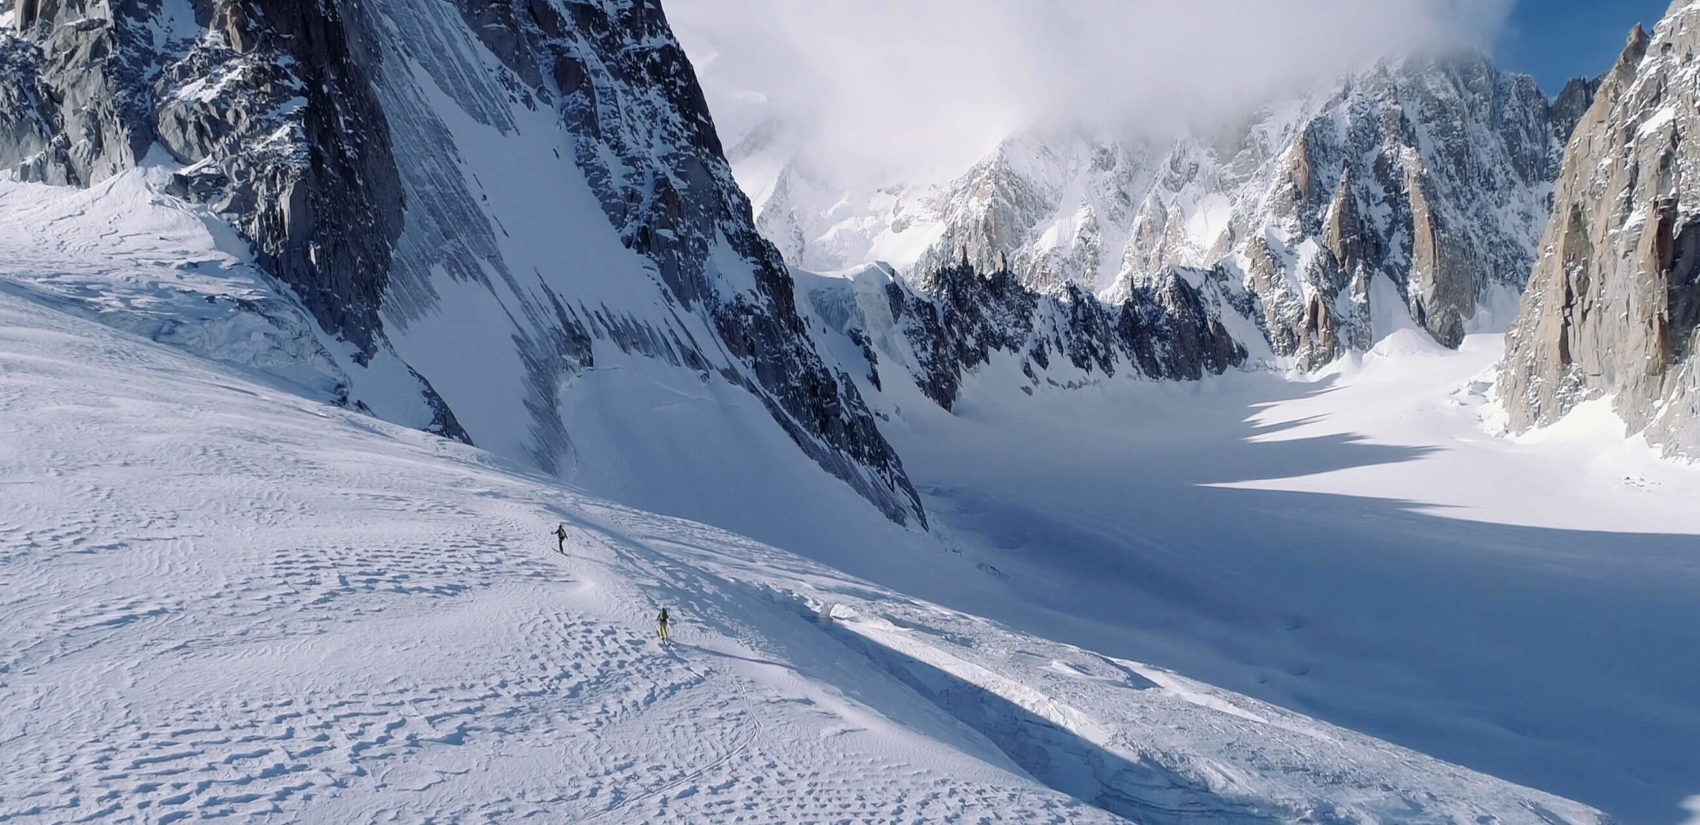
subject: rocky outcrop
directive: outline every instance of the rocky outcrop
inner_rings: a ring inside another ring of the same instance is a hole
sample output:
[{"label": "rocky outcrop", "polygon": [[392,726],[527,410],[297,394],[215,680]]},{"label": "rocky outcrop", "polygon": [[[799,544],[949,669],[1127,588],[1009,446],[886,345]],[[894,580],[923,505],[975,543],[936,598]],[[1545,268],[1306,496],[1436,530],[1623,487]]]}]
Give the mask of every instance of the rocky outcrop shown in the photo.
[{"label": "rocky outcrop", "polygon": [[1597,94],[1600,78],[1574,78],[1569,81],[1554,100],[1550,110],[1555,132],[1562,135],[1570,135],[1591,106]]},{"label": "rocky outcrop", "polygon": [[72,161],[69,155],[70,142],[60,125],[62,117],[58,107],[53,104],[53,91],[41,74],[42,62],[40,49],[33,43],[21,39],[0,37],[0,75],[10,79],[0,86],[0,167],[14,169],[24,179],[64,185],[71,183]]},{"label": "rocky outcrop", "polygon": [[158,67],[158,57],[150,47],[152,15],[136,4],[111,4],[97,0],[20,0],[13,10],[14,25],[22,38],[7,45],[16,75],[7,74],[15,83],[5,96],[23,106],[9,106],[5,120],[36,120],[34,132],[5,150],[4,155],[17,161],[26,178],[87,184],[134,165],[145,155],[153,139],[146,117],[150,101],[146,84],[150,71]]},{"label": "rocky outcrop", "polygon": [[[0,54],[9,54],[15,69],[0,86],[0,122],[29,123],[0,135],[0,156],[22,179],[85,186],[135,166],[157,145],[184,167],[170,188],[179,197],[208,203],[248,239],[261,266],[290,289],[325,330],[353,344],[362,362],[386,345],[379,315],[392,244],[401,231],[400,188],[384,120],[355,54],[362,48],[334,6],[255,0],[199,0],[191,7],[136,0],[64,0],[18,3],[13,11],[18,36],[0,41]],[[426,380],[417,388],[435,411],[434,430],[463,440],[467,436]]]},{"label": "rocky outcrop", "polygon": [[1583,401],[1608,395],[1629,427],[1672,451],[1695,455],[1700,445],[1700,225],[1700,146],[1690,136],[1700,131],[1700,95],[1692,81],[1700,48],[1700,2],[1679,2],[1651,36],[1638,27],[1570,141],[1556,192],[1553,221],[1542,243],[1517,323],[1509,336],[1500,392],[1514,430],[1552,423]]},{"label": "rocky outcrop", "polygon": [[822,278],[805,291],[813,310],[833,334],[845,337],[855,348],[825,347],[859,353],[862,364],[852,371],[865,375],[876,391],[893,378],[888,369],[901,369],[924,396],[948,411],[955,406],[970,375],[999,358],[1010,359],[1019,370],[1029,394],[1041,386],[1078,387],[1122,375],[1144,379],[1195,380],[1243,364],[1247,353],[1228,333],[1220,317],[1222,289],[1231,289],[1223,272],[1175,270],[1136,289],[1118,304],[1107,304],[1072,284],[1053,294],[1028,287],[1003,262],[991,272],[981,272],[964,258],[955,264],[932,271],[913,285],[883,267],[871,267],[848,279]]},{"label": "rocky outcrop", "polygon": [[1456,346],[1494,296],[1522,289],[1543,229],[1564,140],[1592,96],[1593,84],[1578,80],[1549,102],[1528,77],[1501,72],[1484,55],[1466,52],[1385,62],[1320,95],[1287,103],[1216,134],[1149,143],[1096,133],[1052,129],[1017,134],[949,184],[888,187],[869,199],[869,214],[855,214],[857,198],[845,194],[763,201],[760,215],[767,225],[782,225],[804,264],[835,270],[861,261],[834,259],[836,250],[870,247],[841,242],[846,234],[873,232],[873,248],[926,250],[913,259],[891,261],[911,279],[950,264],[963,253],[978,271],[993,271],[1001,254],[1024,285],[1057,295],[1071,286],[1095,293],[1113,304],[1177,266],[1231,271],[1254,298],[1253,318],[1264,341],[1242,341],[1248,348],[1307,370],[1374,343],[1373,319],[1407,314],[1442,344]]},{"label": "rocky outcrop", "polygon": [[384,339],[378,312],[388,284],[389,261],[404,222],[401,185],[386,121],[360,59],[373,45],[330,4],[319,6],[274,0],[214,3],[208,11],[211,36],[197,40],[183,57],[163,67],[154,123],[159,142],[188,168],[177,177],[173,190],[184,197],[208,200],[250,240],[262,265],[292,289],[323,326],[371,355]]},{"label": "rocky outcrop", "polygon": [[[913,277],[954,265],[961,256],[980,271],[994,271],[1003,257],[1027,286],[1059,294],[1069,284],[1093,291],[1116,278],[1124,251],[1119,241],[1134,217],[1135,194],[1151,184],[1153,159],[1147,147],[1129,145],[1082,131],[1035,131],[1009,139],[934,198],[939,207],[939,235],[909,269]],[[1081,194],[1078,200],[1065,202],[1061,186]]]},{"label": "rocky outcrop", "polygon": [[1376,237],[1369,231],[1359,211],[1355,186],[1349,169],[1342,174],[1324,218],[1322,242],[1340,272],[1330,283],[1345,283],[1349,310],[1346,317],[1336,320],[1327,302],[1313,299],[1314,317],[1327,319],[1313,329],[1307,322],[1307,334],[1317,335],[1306,348],[1314,357],[1311,366],[1330,361],[1340,354],[1341,345],[1355,351],[1368,351],[1374,340],[1370,315],[1369,292],[1373,270],[1370,263],[1380,255]]},{"label": "rocky outcrop", "polygon": [[0,162],[25,179],[84,186],[155,157],[180,167],[169,189],[227,221],[251,247],[256,261],[290,291],[325,330],[351,345],[359,360],[399,358],[436,412],[436,429],[565,474],[577,455],[565,418],[565,392],[609,354],[655,360],[692,382],[722,381],[751,395],[800,450],[899,522],[925,524],[918,498],[854,385],[824,363],[805,329],[780,255],[756,233],[749,203],[734,184],[695,76],[655,0],[389,0],[353,3],[265,0],[0,0],[18,30],[0,41]]}]

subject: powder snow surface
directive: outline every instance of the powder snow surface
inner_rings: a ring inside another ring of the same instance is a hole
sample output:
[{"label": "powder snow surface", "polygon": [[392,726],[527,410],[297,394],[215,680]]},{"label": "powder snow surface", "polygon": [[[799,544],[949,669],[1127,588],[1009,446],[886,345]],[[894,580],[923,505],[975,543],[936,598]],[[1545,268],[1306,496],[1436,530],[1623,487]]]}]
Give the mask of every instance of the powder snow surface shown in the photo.
[{"label": "powder snow surface", "polygon": [[[248,821],[979,822],[1139,822],[1596,822],[1594,811],[1155,668],[1044,639],[904,596],[733,534],[594,500],[480,451],[257,384],[245,373],[65,314],[9,287],[0,297],[0,736],[8,769],[0,775],[0,820],[165,822],[227,815]],[[658,644],[651,617],[664,605],[677,617],[676,644]],[[550,530],[566,524],[568,555],[556,555]],[[952,557],[930,560],[976,575]]]}]

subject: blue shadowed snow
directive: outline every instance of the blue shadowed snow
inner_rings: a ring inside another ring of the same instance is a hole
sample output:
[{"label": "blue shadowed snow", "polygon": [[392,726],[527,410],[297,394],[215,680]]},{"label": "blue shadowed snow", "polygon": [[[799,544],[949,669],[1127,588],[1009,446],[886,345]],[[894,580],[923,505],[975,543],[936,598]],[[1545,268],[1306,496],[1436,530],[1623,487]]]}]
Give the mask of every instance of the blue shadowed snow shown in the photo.
[{"label": "blue shadowed snow", "polygon": [[942,533],[954,538],[968,562],[996,572],[979,582],[903,580],[917,595],[1113,655],[1148,661],[1513,780],[1590,802],[1631,823],[1668,823],[1700,785],[1700,691],[1700,589],[1700,517],[1688,503],[1700,484],[1695,470],[1661,462],[1610,431],[1557,432],[1522,445],[1490,437],[1477,418],[1489,410],[1467,380],[1497,352],[1495,339],[1474,341],[1463,354],[1395,356],[1382,369],[1306,383],[1239,374],[1195,388],[1145,387],[1041,393],[1031,399],[988,389],[952,417],[915,405],[892,433]]}]

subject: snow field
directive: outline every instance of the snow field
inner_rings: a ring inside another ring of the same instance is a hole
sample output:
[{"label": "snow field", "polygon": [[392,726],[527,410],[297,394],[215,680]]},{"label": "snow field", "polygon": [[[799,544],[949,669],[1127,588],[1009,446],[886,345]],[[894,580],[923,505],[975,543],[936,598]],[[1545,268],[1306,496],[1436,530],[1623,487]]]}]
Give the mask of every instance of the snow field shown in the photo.
[{"label": "snow field", "polygon": [[1700,735],[1700,663],[1686,652],[1700,648],[1700,471],[1660,459],[1599,401],[1554,427],[1516,439],[1503,438],[1491,394],[1501,338],[1476,334],[1455,353],[1408,329],[1381,340],[1373,351],[1306,380],[1252,372],[1185,384],[1114,381],[1024,395],[1010,359],[996,359],[974,375],[953,415],[918,400],[895,367],[882,374],[887,431],[924,496],[937,534],[989,575],[943,579],[864,574],[930,601],[1113,656],[1151,662],[1231,690],[1517,782],[1593,803],[1626,823],[1674,823],[1700,783],[1692,742]]},{"label": "snow field", "polygon": [[[878,588],[787,553],[710,528],[602,503],[526,474],[483,452],[274,390],[223,368],[0,294],[0,479],[0,737],[11,770],[0,776],[0,821],[164,821],[232,816],[251,821],[415,821],[970,822],[1213,821],[1594,822],[1593,811],[1157,670],[1046,641]],[[653,616],[664,605],[680,620],[674,645],[655,642]],[[567,559],[553,553],[554,522],[569,529]]]},{"label": "snow field", "polygon": [[[1,591],[0,734],[11,768],[0,781],[0,821],[169,821],[230,815],[254,821],[453,821],[539,817],[552,821],[973,821],[973,812],[1019,811],[1037,821],[1091,821],[1094,809],[869,716],[875,730],[849,728],[764,664],[735,636],[704,618],[731,614],[730,596],[592,520],[616,511],[510,473],[480,452],[255,386],[142,344],[4,300],[0,406],[8,425],[0,450],[8,490],[0,502]],[[665,603],[682,619],[678,645],[663,651],[654,640],[653,613]],[[549,530],[566,519],[572,558],[555,556]]]}]

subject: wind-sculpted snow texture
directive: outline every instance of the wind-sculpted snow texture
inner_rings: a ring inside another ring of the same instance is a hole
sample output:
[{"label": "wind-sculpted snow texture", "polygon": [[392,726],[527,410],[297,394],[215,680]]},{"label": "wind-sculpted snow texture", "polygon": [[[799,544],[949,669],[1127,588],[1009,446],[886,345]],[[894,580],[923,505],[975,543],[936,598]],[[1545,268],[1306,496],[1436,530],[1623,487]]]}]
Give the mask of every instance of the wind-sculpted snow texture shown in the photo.
[{"label": "wind-sculpted snow texture", "polygon": [[[0,820],[23,822],[233,820],[296,822],[435,821],[716,822],[1357,823],[1596,825],[1599,812],[1142,664],[1050,641],[892,592],[797,556],[714,528],[622,507],[569,491],[498,456],[251,382],[246,374],[54,310],[0,287],[0,562],[0,730],[8,765],[0,780]],[[655,643],[653,615],[665,605],[678,620],[670,646]],[[959,557],[921,554],[936,576],[964,574]],[[568,556],[558,556],[549,530],[564,521]]]},{"label": "wind-sculpted snow texture", "polygon": [[155,144],[169,151],[170,191],[227,221],[248,241],[257,266],[284,284],[324,330],[355,347],[357,365],[399,358],[413,373],[405,392],[434,411],[432,428],[529,461],[546,470],[621,486],[620,468],[582,466],[565,411],[589,402],[574,394],[575,379],[599,367],[656,362],[631,380],[690,387],[725,384],[747,392],[798,449],[898,522],[925,524],[916,495],[853,385],[830,370],[816,353],[794,307],[792,285],[777,253],[754,230],[747,201],[734,184],[693,73],[654,0],[421,0],[344,3],[267,0],[20,0],[3,4],[18,34],[0,39],[0,160],[23,180],[86,186],[147,162]]},{"label": "wind-sculpted snow texture", "polygon": [[1700,151],[1692,137],[1700,126],[1700,64],[1694,55],[1700,44],[1700,4],[1679,1],[1651,37],[1638,28],[1572,138],[1558,185],[1554,218],[1543,243],[1517,323],[1508,340],[1501,394],[1516,430],[1555,422],[1582,401],[1609,395],[1627,425],[1672,452],[1700,455],[1700,202]]},{"label": "wind-sculpted snow texture", "polygon": [[[1499,72],[1485,56],[1469,53],[1386,62],[1347,80],[1332,92],[1280,105],[1216,136],[1160,143],[1072,130],[1036,130],[1014,135],[968,172],[945,184],[888,186],[867,194],[849,193],[803,159],[781,169],[761,191],[758,221],[800,267],[841,270],[883,255],[913,279],[965,258],[980,271],[994,271],[1003,259],[1028,287],[1053,294],[1077,286],[1118,304],[1132,291],[1167,278],[1174,266],[1213,270],[1251,294],[1247,316],[1261,331],[1239,343],[1309,369],[1370,345],[1408,315],[1438,341],[1454,348],[1482,313],[1509,302],[1524,283],[1543,229],[1564,140],[1592,93],[1591,83],[1577,81],[1550,103],[1528,77]],[[767,164],[775,149],[759,141],[734,153]],[[766,132],[751,137],[780,141]]]}]

